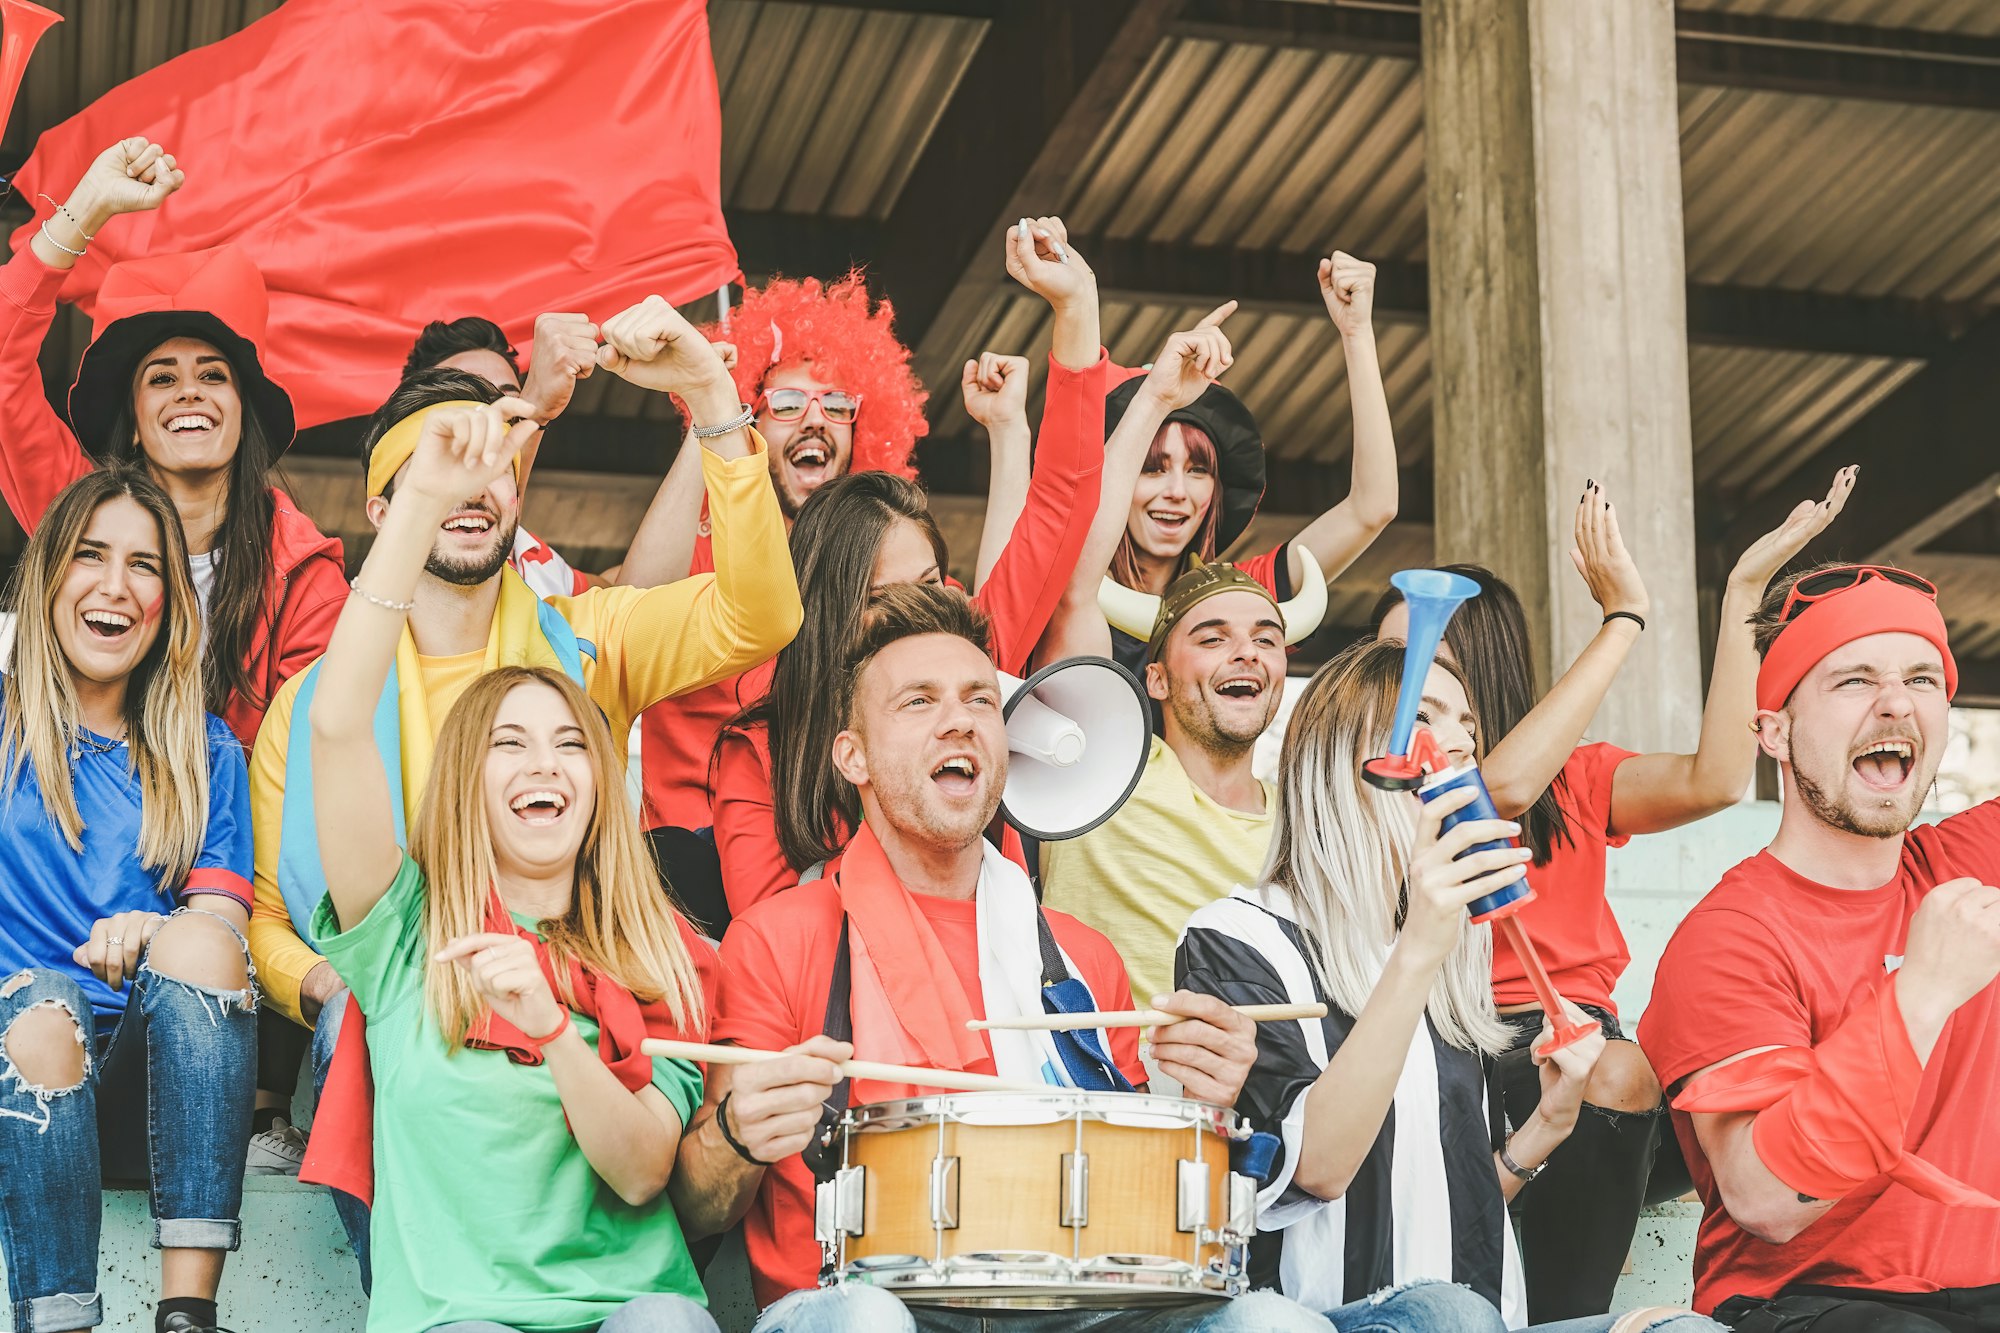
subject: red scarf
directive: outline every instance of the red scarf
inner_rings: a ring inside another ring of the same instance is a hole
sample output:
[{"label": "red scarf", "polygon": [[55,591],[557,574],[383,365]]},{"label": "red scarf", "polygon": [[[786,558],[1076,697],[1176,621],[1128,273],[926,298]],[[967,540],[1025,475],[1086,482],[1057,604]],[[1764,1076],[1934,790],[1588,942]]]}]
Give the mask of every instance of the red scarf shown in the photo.
[{"label": "red scarf", "polygon": [[[300,1179],[338,1189],[373,1207],[372,1129],[374,1089],[366,1052],[365,1017],[351,996],[325,1085],[319,1099]],[[705,1030],[687,1032],[676,1025],[664,1000],[641,1003],[628,989],[572,959],[569,974],[575,1011],[598,1022],[598,1055],[628,1090],[635,1092],[652,1081],[652,1059],[641,1051],[640,1042],[647,1038],[705,1041]],[[516,1065],[542,1065],[543,1053],[511,1024],[488,1012],[476,1022],[463,1043],[470,1049],[504,1051]],[[676,914],[682,942],[695,964],[706,1011],[713,1003],[719,966],[713,947]],[[511,933],[531,941],[552,991],[559,996],[552,958],[544,941],[513,922],[496,892],[489,899],[484,929],[491,933]]]}]

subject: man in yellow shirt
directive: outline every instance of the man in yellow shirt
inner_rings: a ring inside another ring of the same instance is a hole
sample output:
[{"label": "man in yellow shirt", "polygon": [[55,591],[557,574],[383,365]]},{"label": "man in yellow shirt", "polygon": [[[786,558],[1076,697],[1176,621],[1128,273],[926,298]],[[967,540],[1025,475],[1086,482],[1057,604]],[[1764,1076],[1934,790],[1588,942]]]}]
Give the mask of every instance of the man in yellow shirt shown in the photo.
[{"label": "man in yellow shirt", "polygon": [[1042,844],[1044,901],[1104,933],[1124,958],[1140,1000],[1173,992],[1173,959],[1178,936],[1194,909],[1261,875],[1271,836],[1276,791],[1252,773],[1253,746],[1277,713],[1286,669],[1285,633],[1281,612],[1268,589],[1231,564],[1197,564],[1168,588],[1148,644],[1145,688],[1164,708],[1164,738],[1154,737],[1148,764],[1134,793],[1110,820],[1077,839]]},{"label": "man in yellow shirt", "polygon": [[[404,817],[414,813],[436,735],[459,694],[485,669],[518,661],[560,666],[580,681],[622,737],[638,713],[661,699],[710,684],[767,660],[794,635],[802,614],[780,509],[769,482],[765,450],[717,352],[661,298],[651,297],[605,323],[599,363],[641,387],[679,395],[689,411],[709,502],[716,571],[655,588],[606,587],[541,602],[506,565],[518,522],[520,495],[511,477],[427,520],[438,530],[376,724],[387,754],[399,754]],[[268,710],[250,762],[255,844],[255,904],[249,934],[259,984],[272,1008],[317,1032],[315,1063],[330,1051],[344,987],[334,970],[300,932],[318,895],[299,807],[309,804],[306,710],[299,702],[317,678],[311,668],[287,681]],[[448,404],[488,404],[500,396],[490,382],[462,372],[432,370],[404,382],[372,420],[364,438],[370,521],[379,528],[398,499],[394,485],[430,411]]]}]

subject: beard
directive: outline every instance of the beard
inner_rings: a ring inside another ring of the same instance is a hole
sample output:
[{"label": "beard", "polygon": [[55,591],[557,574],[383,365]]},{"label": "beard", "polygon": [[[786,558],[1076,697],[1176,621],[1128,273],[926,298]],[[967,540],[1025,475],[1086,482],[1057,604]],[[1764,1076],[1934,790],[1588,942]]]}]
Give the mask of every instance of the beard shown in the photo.
[{"label": "beard", "polygon": [[1267,706],[1253,728],[1245,733],[1245,724],[1220,718],[1206,696],[1195,690],[1174,690],[1169,706],[1180,729],[1190,740],[1210,755],[1233,762],[1254,748],[1257,741],[1269,727],[1282,697],[1282,691],[1268,687],[1262,697]]},{"label": "beard", "polygon": [[496,576],[506,564],[511,555],[518,528],[518,516],[503,528],[495,527],[499,540],[488,555],[459,560],[441,556],[434,547],[426,561],[425,571],[444,582],[463,587],[477,586]]},{"label": "beard", "polygon": [[932,802],[928,774],[914,774],[908,782],[897,776],[885,784],[879,776],[873,780],[882,813],[895,829],[916,841],[954,850],[975,844],[992,821],[1000,803],[1003,782],[989,782],[987,797],[976,810],[946,808]]},{"label": "beard", "polygon": [[1907,832],[1919,809],[1928,784],[1912,784],[1910,797],[1893,805],[1879,805],[1861,810],[1846,802],[1842,796],[1822,786],[1795,761],[1792,770],[1793,783],[1802,802],[1819,821],[1835,829],[1858,836],[1881,839],[1893,838]]}]

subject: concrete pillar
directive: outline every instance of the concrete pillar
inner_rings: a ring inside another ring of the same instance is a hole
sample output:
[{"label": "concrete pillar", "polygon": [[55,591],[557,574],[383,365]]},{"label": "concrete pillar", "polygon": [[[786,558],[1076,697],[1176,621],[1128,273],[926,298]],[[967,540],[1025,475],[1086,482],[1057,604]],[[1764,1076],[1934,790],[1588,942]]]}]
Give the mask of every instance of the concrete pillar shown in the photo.
[{"label": "concrete pillar", "polygon": [[1569,557],[1574,509],[1587,477],[1605,482],[1652,596],[1649,624],[1591,732],[1636,749],[1693,748],[1698,727],[1702,675],[1696,606],[1680,166],[1672,0],[1423,0],[1431,351],[1435,384],[1436,548],[1439,561],[1471,560],[1490,565],[1517,587],[1529,612],[1543,685],[1590,641],[1600,617]]}]

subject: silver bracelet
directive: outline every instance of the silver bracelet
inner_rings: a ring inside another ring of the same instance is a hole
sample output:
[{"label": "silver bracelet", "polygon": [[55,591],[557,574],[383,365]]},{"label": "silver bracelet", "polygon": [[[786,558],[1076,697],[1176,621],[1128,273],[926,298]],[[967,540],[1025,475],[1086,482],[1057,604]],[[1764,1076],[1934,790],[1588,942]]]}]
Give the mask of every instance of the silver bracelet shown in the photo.
[{"label": "silver bracelet", "polygon": [[85,232],[80,221],[74,213],[67,209],[66,205],[55,200],[45,193],[37,194],[38,199],[48,201],[56,212],[68,218],[86,244],[94,239],[94,234]]},{"label": "silver bracelet", "polygon": [[350,588],[354,593],[373,605],[398,613],[408,613],[416,607],[414,601],[398,602],[379,597],[360,587],[357,577],[350,581]]},{"label": "silver bracelet", "polygon": [[70,256],[79,258],[87,254],[85,249],[73,249],[54,238],[48,227],[48,220],[44,219],[40,226],[40,234],[57,248]]},{"label": "silver bracelet", "polygon": [[703,440],[719,437],[750,425],[755,420],[755,412],[749,404],[742,404],[740,412],[738,416],[722,424],[707,427],[691,426],[691,433],[694,438]]},{"label": "silver bracelet", "polygon": [[1531,1168],[1524,1167],[1514,1161],[1511,1155],[1511,1135],[1503,1144],[1499,1154],[1501,1163],[1509,1172],[1525,1183],[1534,1181],[1547,1167],[1546,1161]]}]

